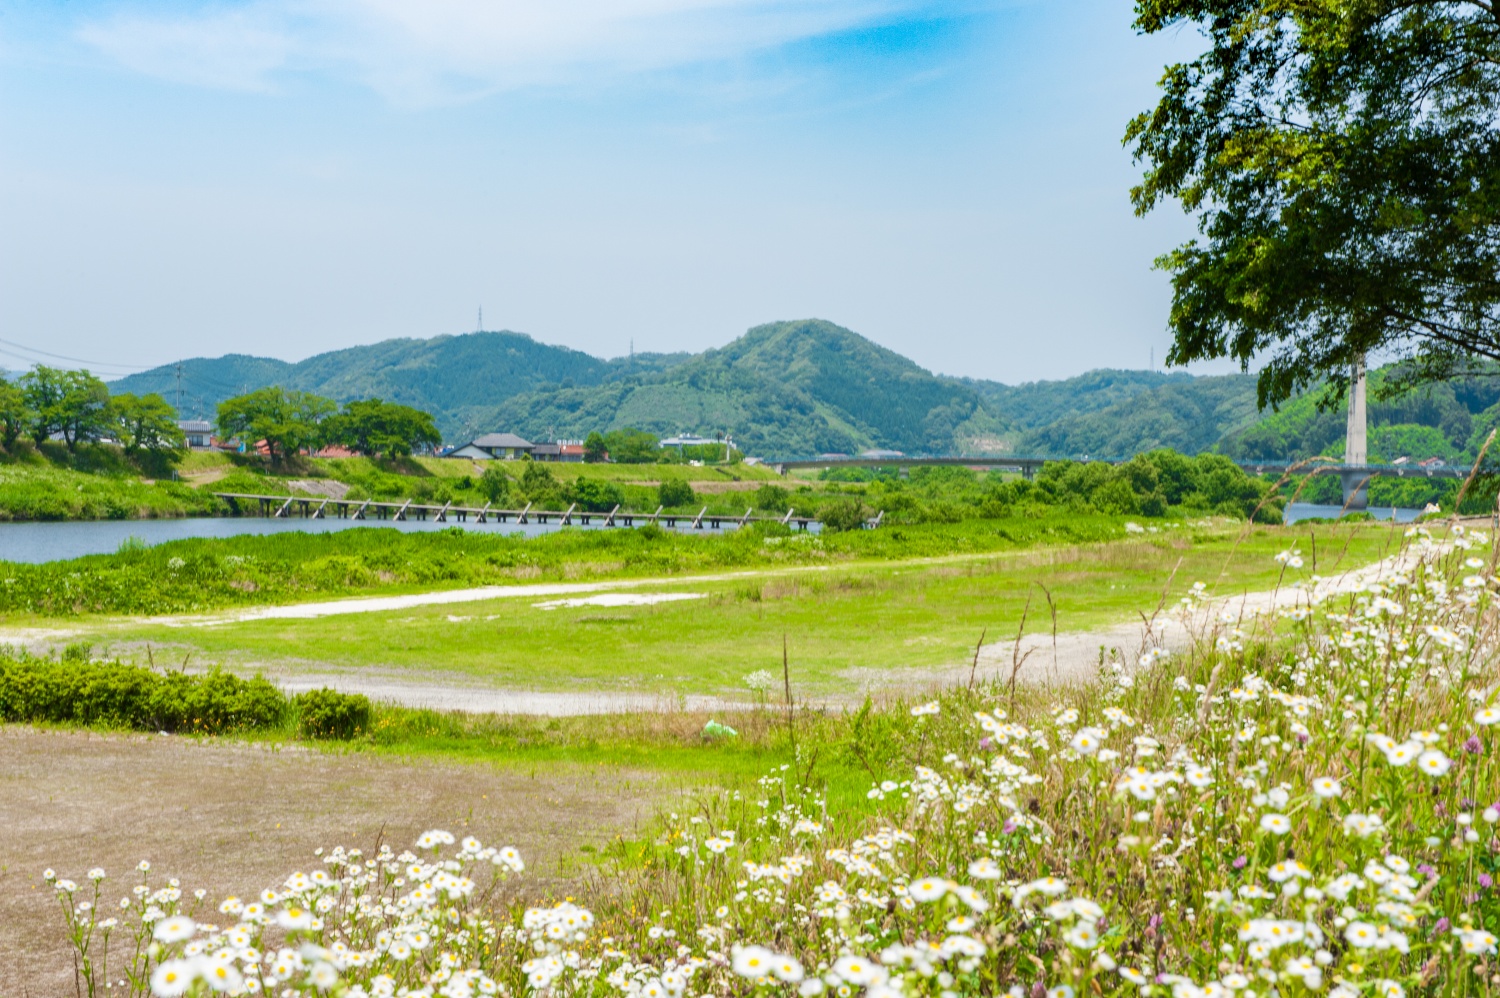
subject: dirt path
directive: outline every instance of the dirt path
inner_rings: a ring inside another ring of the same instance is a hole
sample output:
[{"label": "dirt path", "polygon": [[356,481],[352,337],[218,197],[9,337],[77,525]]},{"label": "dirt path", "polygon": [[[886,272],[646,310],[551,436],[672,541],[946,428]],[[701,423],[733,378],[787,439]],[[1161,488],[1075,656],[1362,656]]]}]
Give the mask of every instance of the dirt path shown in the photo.
[{"label": "dirt path", "polygon": [[[489,586],[382,597],[365,597],[270,606],[203,614],[163,616],[131,619],[130,626],[206,627],[250,621],[276,619],[301,620],[343,615],[386,612],[429,606],[450,605],[501,599],[523,599],[553,597],[574,597],[644,587],[668,585],[680,587],[786,574],[828,571],[828,566],[817,565],[767,571],[749,571],[703,575],[615,580],[586,583],[555,583]],[[100,625],[96,622],[74,628],[0,628],[0,644],[24,645],[67,640],[78,635],[99,633]],[[673,599],[691,598],[699,594],[670,594]]]},{"label": "dirt path", "polygon": [[[1088,631],[1052,634],[1047,631],[1027,633],[1018,644],[1013,640],[986,644],[980,650],[976,672],[979,677],[1008,679],[1018,662],[1017,680],[1023,682],[1069,683],[1091,679],[1105,656],[1132,665],[1142,654],[1157,647],[1174,653],[1190,646],[1195,635],[1209,632],[1216,624],[1234,626],[1225,622],[1246,621],[1264,614],[1359,591],[1371,583],[1412,568],[1416,555],[1402,554],[1321,580],[1307,587],[1290,586],[1206,600],[1188,615],[1169,605],[1153,617],[1146,607],[1146,618]],[[974,664],[970,662],[912,675],[903,673],[900,680],[939,686],[967,680]],[[869,689],[884,675],[888,683],[890,674],[850,675]]]},{"label": "dirt path", "polygon": [[[968,680],[972,668],[980,678],[1008,677],[1017,659],[1022,661],[1017,681],[1061,683],[1087,679],[1095,673],[1103,653],[1132,663],[1148,648],[1181,649],[1216,616],[1247,617],[1309,600],[1309,590],[1290,586],[1206,601],[1190,620],[1168,608],[1149,623],[1139,620],[1076,632],[1038,632],[1043,617],[1033,614],[1033,630],[1022,639],[1018,653],[1013,640],[990,643],[981,648],[976,669],[972,661],[928,669],[850,669],[841,674],[855,687],[849,694],[818,696],[819,703],[839,707],[873,694],[941,687]],[[406,706],[445,710],[561,716],[683,709],[722,712],[749,708],[752,701],[700,696],[677,697],[631,692],[547,692],[496,688],[441,674],[425,677],[363,670],[268,674],[289,692],[324,686]],[[357,598],[145,619],[139,623],[191,628],[267,619],[308,619],[501,599],[578,598],[651,586],[691,587],[696,584],[828,570],[826,566],[800,566],[783,569],[745,571],[695,576],[481,587],[395,596]],[[1313,595],[1318,599],[1357,588],[1410,566],[1412,556],[1400,555],[1319,581]],[[98,631],[90,629],[0,629],[0,643],[44,644]],[[694,594],[670,593],[659,596],[680,599]]]},{"label": "dirt path", "polygon": [[180,876],[184,889],[205,888],[211,898],[252,893],[317,864],[313,849],[340,844],[370,848],[380,836],[399,850],[428,828],[439,827],[521,850],[529,869],[514,885],[522,894],[541,894],[578,875],[579,845],[598,845],[650,816],[652,808],[675,791],[658,777],[612,769],[523,771],[489,766],[409,762],[362,753],[349,756],[221,741],[0,727],[0,890],[0,995],[74,993],[58,904],[39,876],[45,867],[82,884],[88,869],[99,865],[110,875],[102,899],[113,905],[135,881],[135,864],[149,858],[156,882]]}]

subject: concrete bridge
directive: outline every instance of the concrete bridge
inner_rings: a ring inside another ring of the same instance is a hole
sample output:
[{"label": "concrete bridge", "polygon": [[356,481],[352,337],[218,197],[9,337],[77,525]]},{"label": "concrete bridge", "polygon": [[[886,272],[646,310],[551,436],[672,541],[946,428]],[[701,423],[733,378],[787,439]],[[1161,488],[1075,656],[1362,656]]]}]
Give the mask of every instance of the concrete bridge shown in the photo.
[{"label": "concrete bridge", "polygon": [[[1118,465],[1131,459],[1125,458],[1064,458],[998,455],[945,456],[856,458],[852,457],[800,458],[765,462],[782,475],[796,469],[814,469],[896,467],[904,472],[914,467],[953,466],[1018,472],[1030,480],[1043,464],[1054,461],[1072,461]],[[1470,469],[1454,466],[1423,467],[1409,464],[1361,464],[1357,465],[1312,465],[1303,470],[1307,473],[1337,474],[1342,478],[1348,477],[1357,482],[1376,477],[1444,479],[1466,478]],[[1280,475],[1293,465],[1289,462],[1234,462],[1251,475]]]},{"label": "concrete bridge", "polygon": [[[1470,469],[1450,466],[1423,467],[1419,465],[1369,464],[1367,460],[1366,389],[1366,371],[1362,361],[1352,372],[1345,452],[1346,463],[1339,465],[1311,465],[1306,470],[1311,474],[1338,474],[1349,509],[1362,510],[1368,506],[1368,482],[1376,477],[1458,479],[1466,478]],[[834,457],[786,459],[766,462],[780,474],[799,469],[815,469],[897,467],[904,478],[911,467],[950,466],[1017,471],[1030,481],[1047,461],[1066,460],[1120,464],[1129,458],[1059,458],[1007,455],[964,455],[915,457],[886,455],[867,457]],[[1289,469],[1291,462],[1235,462],[1251,475],[1281,475]]]}]

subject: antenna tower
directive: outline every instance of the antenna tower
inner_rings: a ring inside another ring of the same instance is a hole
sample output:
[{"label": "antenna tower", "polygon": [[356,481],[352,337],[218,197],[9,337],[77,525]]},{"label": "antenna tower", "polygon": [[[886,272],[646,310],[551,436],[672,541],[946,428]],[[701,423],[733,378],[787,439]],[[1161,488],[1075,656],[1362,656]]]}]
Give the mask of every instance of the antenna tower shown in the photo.
[{"label": "antenna tower", "polygon": [[183,374],[183,363],[179,360],[175,366],[177,402],[176,406],[178,418],[182,418],[183,407],[183,388],[182,384]]},{"label": "antenna tower", "polygon": [[483,330],[482,305],[478,310],[477,332],[482,332]]}]

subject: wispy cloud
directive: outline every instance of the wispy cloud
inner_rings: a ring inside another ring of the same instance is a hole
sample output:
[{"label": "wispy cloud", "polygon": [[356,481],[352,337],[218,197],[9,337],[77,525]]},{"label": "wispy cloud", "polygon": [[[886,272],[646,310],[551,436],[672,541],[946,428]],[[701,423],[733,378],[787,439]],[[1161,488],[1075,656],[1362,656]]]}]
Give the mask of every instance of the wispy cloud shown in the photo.
[{"label": "wispy cloud", "polygon": [[78,37],[125,67],[156,77],[194,85],[241,90],[269,90],[290,73],[321,73],[357,81],[404,105],[446,102],[518,87],[565,84],[744,58],[788,44],[876,24],[948,15],[992,5],[984,0],[419,0],[254,0],[247,4],[165,12],[125,9],[83,24]]}]

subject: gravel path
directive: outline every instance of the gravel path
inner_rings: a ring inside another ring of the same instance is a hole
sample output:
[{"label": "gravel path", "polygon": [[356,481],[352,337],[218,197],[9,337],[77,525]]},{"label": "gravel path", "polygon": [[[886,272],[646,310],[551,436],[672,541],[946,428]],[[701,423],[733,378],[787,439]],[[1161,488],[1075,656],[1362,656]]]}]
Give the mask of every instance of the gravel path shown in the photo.
[{"label": "gravel path", "polygon": [[[1168,607],[1151,620],[1136,620],[1080,632],[1030,632],[1021,639],[1019,653],[1013,639],[983,645],[976,667],[972,661],[934,668],[906,670],[850,669],[841,675],[855,686],[849,694],[821,696],[809,701],[835,707],[859,702],[865,696],[939,689],[968,679],[972,669],[980,679],[1006,678],[1019,660],[1018,682],[1072,683],[1090,678],[1106,655],[1131,663],[1152,647],[1178,652],[1222,617],[1243,619],[1309,601],[1310,589],[1289,586],[1206,601],[1188,618]],[[753,700],[604,691],[550,692],[493,688],[440,674],[416,680],[409,673],[385,675],[364,669],[348,672],[269,674],[270,678],[289,691],[328,687],[410,707],[478,712],[559,716],[680,710],[728,712],[753,708]],[[653,578],[599,582],[493,586],[386,597],[368,597],[159,618],[148,622],[177,627],[207,627],[251,620],[304,619],[511,598],[519,599],[558,598],[557,603],[635,601],[691,598],[699,594],[682,593],[594,596],[647,586],[696,584],[766,576],[764,570],[669,579]],[[1318,581],[1312,594],[1318,599],[1356,590],[1373,581],[1410,567],[1412,555],[1404,554]],[[0,631],[0,644],[67,640],[75,632],[35,628]],[[774,573],[824,570],[820,565]],[[1046,618],[1032,614],[1033,626]]]}]

